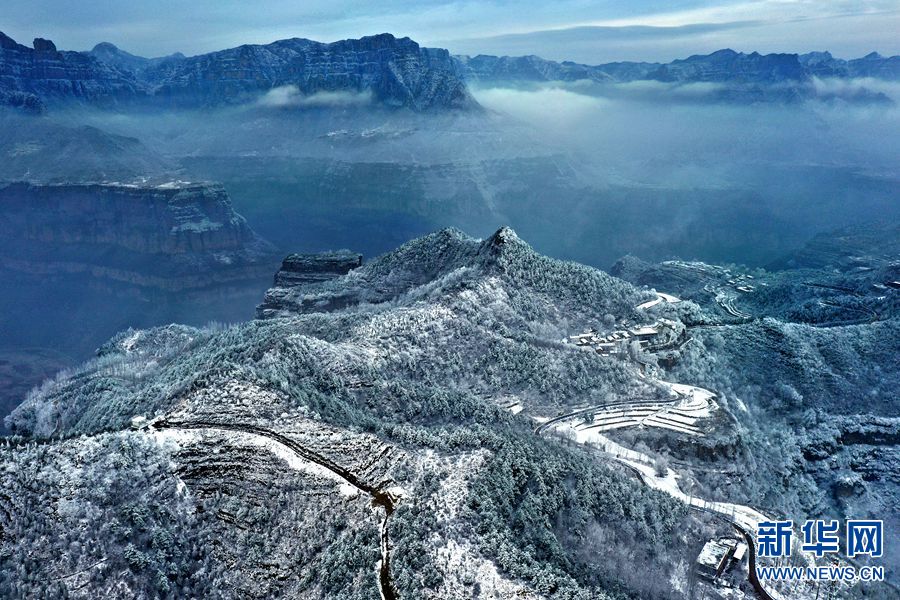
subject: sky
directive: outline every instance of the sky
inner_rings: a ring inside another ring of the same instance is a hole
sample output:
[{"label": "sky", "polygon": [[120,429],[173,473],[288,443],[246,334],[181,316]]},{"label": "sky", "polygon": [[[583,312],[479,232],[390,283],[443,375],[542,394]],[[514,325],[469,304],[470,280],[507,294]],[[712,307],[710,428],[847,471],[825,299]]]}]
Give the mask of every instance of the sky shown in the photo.
[{"label": "sky", "polygon": [[273,0],[250,2],[243,0],[80,0],[1,0],[0,5],[0,31],[27,45],[35,37],[51,38],[60,49],[85,50],[104,40],[138,55],[157,56],[178,52],[192,55],[250,43],[265,43],[294,36],[326,41],[386,32],[411,37],[423,45],[443,47],[460,54],[534,54],[556,60],[572,60],[592,64],[620,60],[664,61],[727,47],[740,51],[785,52],[829,50],[838,57],[853,58],[875,50],[886,55],[900,54],[900,0],[593,0],[481,0]]}]

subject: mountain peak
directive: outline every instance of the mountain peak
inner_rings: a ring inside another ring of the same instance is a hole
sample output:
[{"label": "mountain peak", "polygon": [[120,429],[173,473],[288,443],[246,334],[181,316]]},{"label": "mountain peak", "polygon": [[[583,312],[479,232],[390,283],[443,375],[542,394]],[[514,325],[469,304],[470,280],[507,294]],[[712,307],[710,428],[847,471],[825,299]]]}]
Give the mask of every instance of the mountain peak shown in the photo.
[{"label": "mountain peak", "polygon": [[508,226],[502,226],[487,240],[490,245],[498,247],[515,244],[525,244],[512,228]]},{"label": "mountain peak", "polygon": [[42,38],[35,38],[33,41],[33,47],[36,52],[45,52],[54,53],[58,51],[54,43],[50,40]]},{"label": "mountain peak", "polygon": [[117,52],[120,50],[117,46],[112,43],[108,42],[100,42],[94,46],[91,52],[105,51],[110,52]]},{"label": "mountain peak", "polygon": [[507,226],[503,226],[492,235],[484,240],[481,247],[480,253],[486,264],[494,264],[505,265],[511,258],[524,256],[535,253],[530,245],[519,237],[513,229]]}]

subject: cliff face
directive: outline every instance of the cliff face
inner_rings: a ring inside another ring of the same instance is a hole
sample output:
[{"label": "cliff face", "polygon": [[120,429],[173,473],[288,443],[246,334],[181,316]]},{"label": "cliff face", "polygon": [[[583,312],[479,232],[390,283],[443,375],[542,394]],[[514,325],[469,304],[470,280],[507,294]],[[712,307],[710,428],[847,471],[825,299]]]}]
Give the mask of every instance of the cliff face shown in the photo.
[{"label": "cliff face", "polygon": [[744,54],[726,48],[705,56],[693,56],[683,60],[677,60],[662,66],[656,71],[649,74],[649,78],[665,82],[722,82],[733,81],[745,83],[763,83],[768,84],[786,82],[800,82],[808,79],[808,75],[804,70],[796,54],[774,54],[762,55],[758,53]]},{"label": "cliff face", "polygon": [[140,285],[173,290],[204,286],[212,283],[258,276],[260,269],[269,269],[272,248],[253,232],[242,217],[234,212],[227,194],[221,187],[206,185],[171,185],[145,188],[133,186],[97,184],[41,185],[14,183],[0,186],[0,264],[11,269],[46,274],[88,272],[98,276]]},{"label": "cliff face", "polygon": [[422,48],[412,40],[384,34],[353,40],[345,40],[327,44],[301,39],[282,40],[268,45],[248,45],[176,61],[170,61],[147,70],[146,75],[156,97],[178,104],[202,105],[254,96],[276,87],[293,86],[301,93],[307,95],[322,91],[371,92],[376,100],[391,106],[403,106],[419,110],[438,108],[469,108],[475,105],[464,84],[456,74],[454,64],[446,50]]},{"label": "cliff face", "polygon": [[716,91],[709,97],[714,100],[739,103],[768,102],[793,102],[817,97],[828,100],[835,99],[865,103],[886,103],[891,101],[883,94],[863,89],[853,94],[817,91],[812,78],[845,78],[867,77],[892,81],[900,80],[900,56],[883,57],[875,53],[853,60],[834,59],[829,52],[814,52],[802,55],[781,53],[774,54],[745,53],[724,49],[705,55],[695,55],[668,63],[622,62],[592,65],[544,60],[536,56],[454,56],[458,70],[467,80],[487,85],[559,81],[591,81],[601,83],[624,83],[636,81],[655,81],[675,85],[697,83],[714,84]]},{"label": "cliff face", "polygon": [[469,78],[476,81],[493,82],[561,81],[593,80],[598,81],[613,81],[612,77],[600,68],[571,62],[557,62],[544,59],[533,55],[516,57],[504,56],[479,55],[474,57],[457,56],[458,68]]},{"label": "cliff face", "polygon": [[75,99],[100,104],[110,104],[123,99],[132,98],[140,93],[140,87],[131,75],[99,61],[94,57],[75,52],[59,52],[51,41],[38,38],[34,40],[32,48],[19,44],[0,31],[0,91],[7,99],[6,104],[14,104],[14,99],[26,106],[41,105],[45,102],[62,99]]},{"label": "cliff face", "polygon": [[455,57],[461,71],[469,78],[486,81],[567,81],[588,80],[614,82],[623,82],[639,80],[652,80],[664,82],[728,82],[764,84],[805,81],[810,77],[796,54],[779,54],[739,53],[729,49],[723,49],[708,55],[697,55],[667,63],[643,63],[621,62],[592,66],[569,62],[557,62],[545,60],[535,56],[513,57],[501,57],[481,55],[472,58],[464,56]]},{"label": "cliff face", "polygon": [[362,254],[345,251],[341,251],[312,254],[291,254],[284,259],[281,269],[276,273],[274,283],[277,287],[291,287],[304,284],[325,281],[347,273],[352,270],[362,265]]},{"label": "cliff face", "polygon": [[59,52],[51,41],[37,39],[30,49],[0,33],[0,90],[11,95],[6,104],[76,100],[103,105],[139,102],[144,105],[197,107],[253,101],[275,87],[291,86],[304,95],[325,91],[334,92],[371,93],[375,101],[388,106],[425,110],[447,108],[473,108],[477,106],[457,72],[455,64],[446,50],[422,48],[414,41],[386,34],[326,44],[303,39],[284,40],[265,45],[249,45],[187,58],[179,54],[157,59],[146,59],[128,54],[109,44],[101,44],[88,53]]},{"label": "cliff face", "polygon": [[[275,275],[273,287],[267,290],[263,303],[257,307],[257,315],[261,318],[268,318],[281,313],[292,305],[290,300],[297,295],[297,289],[315,291],[315,286],[346,274],[362,265],[362,255],[345,250],[312,254],[291,254],[285,258],[280,269]],[[315,300],[306,303],[330,310],[341,308],[351,303],[348,299],[338,296],[323,296],[320,303]]]}]

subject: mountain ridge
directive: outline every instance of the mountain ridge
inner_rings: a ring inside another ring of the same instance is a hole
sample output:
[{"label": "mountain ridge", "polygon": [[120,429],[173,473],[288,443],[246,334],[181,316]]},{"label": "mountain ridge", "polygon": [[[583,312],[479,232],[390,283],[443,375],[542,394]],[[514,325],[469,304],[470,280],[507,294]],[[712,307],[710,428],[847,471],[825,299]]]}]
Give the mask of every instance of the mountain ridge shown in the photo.
[{"label": "mountain ridge", "polygon": [[[391,108],[406,108],[418,112],[437,110],[479,110],[479,106],[468,90],[467,83],[575,82],[620,83],[655,81],[666,83],[715,83],[730,86],[721,99],[733,101],[795,101],[815,96],[812,78],[871,78],[892,81],[900,80],[900,56],[883,57],[875,51],[858,59],[839,60],[827,52],[759,54],[723,49],[707,55],[695,55],[665,63],[626,61],[594,65],[546,60],[538,56],[452,55],[445,49],[423,47],[408,37],[398,38],[388,33],[324,43],[302,38],[289,38],[265,44],[248,44],[193,56],[178,53],[156,58],[139,57],[103,41],[87,52],[60,51],[52,41],[37,37],[30,48],[0,32],[0,104],[37,114],[47,111],[47,106],[72,101],[108,108],[135,106],[199,108],[259,101],[265,94],[284,88],[288,96],[306,97],[321,93],[371,94],[371,102]],[[888,100],[882,93],[858,93],[852,100],[871,102]]]},{"label": "mountain ridge", "polygon": [[[571,61],[553,61],[534,55],[517,56],[477,55],[454,55],[464,73],[475,80],[502,81],[504,76],[521,81],[568,81],[589,80],[621,83],[642,80],[699,82],[745,78],[755,82],[792,80],[803,81],[815,75],[838,77],[871,77],[893,80],[900,79],[900,56],[884,57],[875,51],[861,58],[847,60],[834,58],[830,52],[780,53],[738,52],[728,47],[706,54],[697,54],[665,63],[622,61],[590,65]],[[720,67],[729,65],[735,68],[725,71],[710,70],[709,67]]]},{"label": "mountain ridge", "polygon": [[157,59],[147,59],[127,53],[110,44],[100,44],[88,52],[59,51],[52,42],[37,37],[30,49],[0,32],[0,89],[11,98],[3,97],[5,104],[50,103],[73,100],[106,107],[146,103],[177,107],[204,107],[255,101],[267,92],[282,87],[289,87],[304,95],[327,92],[371,93],[375,101],[384,106],[415,110],[474,109],[478,106],[457,74],[447,50],[423,48],[411,39],[384,34],[326,44],[298,38],[277,41],[266,45],[246,45],[192,57],[177,54]]}]

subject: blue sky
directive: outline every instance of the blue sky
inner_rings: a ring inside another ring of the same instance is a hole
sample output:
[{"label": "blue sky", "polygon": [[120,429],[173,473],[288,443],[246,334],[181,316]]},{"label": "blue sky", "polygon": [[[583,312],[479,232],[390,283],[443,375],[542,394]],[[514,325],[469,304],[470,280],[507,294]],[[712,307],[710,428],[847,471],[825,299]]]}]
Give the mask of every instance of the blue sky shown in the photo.
[{"label": "blue sky", "polygon": [[378,2],[354,0],[279,0],[252,2],[229,0],[80,0],[1,0],[0,5],[0,30],[26,44],[38,36],[53,39],[61,49],[88,49],[100,41],[108,41],[137,54],[155,56],[180,51],[190,55],[248,43],[264,43],[288,37],[304,37],[326,41],[383,32],[406,35],[426,45],[447,47],[455,53],[536,54],[549,58],[595,63],[617,60],[667,60],[726,47],[744,51],[793,52],[827,49],[842,57],[856,57],[875,49],[884,54],[900,54],[900,0],[744,0],[722,1],[680,0],[665,2],[654,0],[610,1],[565,0],[547,1],[385,0]]}]

